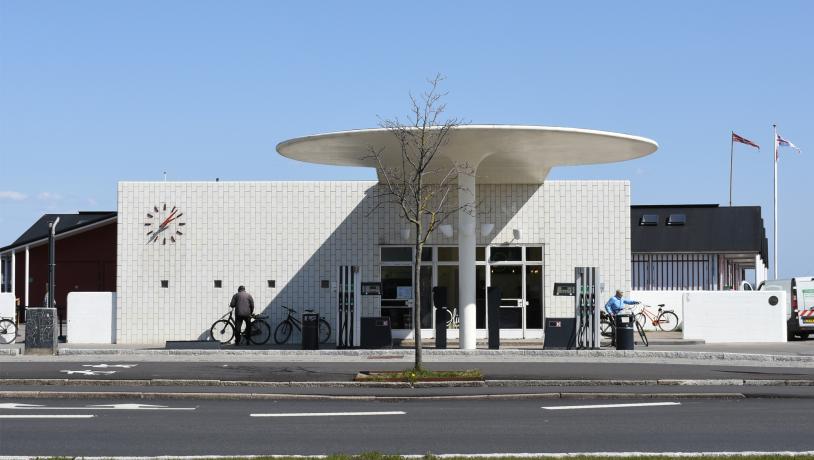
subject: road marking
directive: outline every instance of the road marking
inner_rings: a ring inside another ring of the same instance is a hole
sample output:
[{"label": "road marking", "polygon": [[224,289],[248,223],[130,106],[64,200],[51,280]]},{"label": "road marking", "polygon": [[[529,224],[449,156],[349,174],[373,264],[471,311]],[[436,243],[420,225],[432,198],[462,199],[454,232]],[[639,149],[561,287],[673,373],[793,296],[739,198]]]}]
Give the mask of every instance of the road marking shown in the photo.
[{"label": "road marking", "polygon": [[95,410],[96,409],[103,410],[107,409],[112,410],[196,410],[196,407],[172,407],[156,405],[134,404],[113,404],[109,405],[95,405],[87,406],[87,409]]},{"label": "road marking", "polygon": [[406,415],[406,412],[400,411],[382,411],[380,412],[335,412],[313,413],[253,413],[249,415],[252,417],[317,417],[340,416],[364,416],[387,415]]},{"label": "road marking", "polygon": [[61,370],[60,373],[65,373],[69,375],[77,374],[90,376],[103,375],[108,375],[116,373],[116,371],[108,371],[86,370]]},{"label": "road marking", "polygon": [[587,409],[610,408],[642,407],[661,406],[670,406],[679,405],[682,403],[676,402],[655,402],[653,403],[636,403],[614,404],[589,405],[569,406],[543,406],[542,409],[551,410],[566,410]]},{"label": "road marking", "polygon": [[129,369],[134,367],[138,365],[136,364],[84,364],[83,367],[100,368],[122,368]]},{"label": "road marking", "polygon": [[96,417],[95,415],[87,414],[88,415],[83,414],[59,415],[14,415],[0,414],[0,419],[84,419]]},{"label": "road marking", "polygon": [[196,410],[196,407],[172,407],[156,405],[136,404],[122,404],[100,405],[92,405],[80,407],[67,407],[53,406],[49,407],[40,405],[34,405],[14,403],[0,403],[0,409],[13,409],[36,410]]}]

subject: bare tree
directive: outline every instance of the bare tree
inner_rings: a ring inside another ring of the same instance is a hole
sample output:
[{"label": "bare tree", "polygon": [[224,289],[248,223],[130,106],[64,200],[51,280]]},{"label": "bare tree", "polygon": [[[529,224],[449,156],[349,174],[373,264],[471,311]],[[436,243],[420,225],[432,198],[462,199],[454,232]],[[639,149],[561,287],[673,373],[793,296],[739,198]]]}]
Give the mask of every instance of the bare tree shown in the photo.
[{"label": "bare tree", "polygon": [[439,85],[445,78],[439,74],[428,81],[429,89],[418,97],[410,94],[411,108],[407,121],[403,123],[398,118],[380,120],[380,126],[390,131],[395,137],[400,148],[400,155],[390,154],[386,156],[384,147],[370,146],[368,158],[375,159],[380,180],[380,192],[376,194],[377,203],[375,209],[383,205],[393,205],[411,227],[414,247],[413,270],[413,306],[412,319],[415,341],[415,370],[421,370],[423,366],[421,336],[421,255],[425,244],[432,233],[449,218],[460,212],[474,213],[474,203],[460,206],[456,203],[450,204],[450,198],[461,191],[456,181],[460,174],[475,174],[467,164],[457,164],[442,156],[442,151],[454,129],[463,123],[457,118],[442,119],[446,106],[442,101],[446,93],[439,92]]}]

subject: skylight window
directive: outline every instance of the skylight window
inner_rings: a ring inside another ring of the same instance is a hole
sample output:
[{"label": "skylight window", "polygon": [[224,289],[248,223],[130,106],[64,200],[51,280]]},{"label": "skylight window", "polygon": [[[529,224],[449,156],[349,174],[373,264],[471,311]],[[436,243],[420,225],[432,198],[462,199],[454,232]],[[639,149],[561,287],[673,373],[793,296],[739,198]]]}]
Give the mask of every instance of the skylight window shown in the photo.
[{"label": "skylight window", "polygon": [[656,214],[645,214],[640,217],[639,224],[641,226],[657,226],[658,224],[659,216]]},{"label": "skylight window", "polygon": [[686,214],[670,214],[667,220],[666,225],[671,226],[682,226],[686,224]]}]

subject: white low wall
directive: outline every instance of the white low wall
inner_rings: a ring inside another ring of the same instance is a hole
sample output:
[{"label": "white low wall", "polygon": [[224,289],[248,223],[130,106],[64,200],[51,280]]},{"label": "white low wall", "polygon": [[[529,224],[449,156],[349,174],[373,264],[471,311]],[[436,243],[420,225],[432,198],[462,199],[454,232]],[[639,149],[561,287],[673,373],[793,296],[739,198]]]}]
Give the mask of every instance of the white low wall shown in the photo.
[{"label": "white low wall", "polygon": [[0,318],[9,318],[16,319],[15,297],[13,293],[0,293]]},{"label": "white low wall", "polygon": [[[785,292],[775,291],[689,291],[683,293],[683,312],[684,316],[683,335],[684,339],[700,339],[708,343],[737,342],[786,342],[786,329]],[[776,305],[770,305],[770,297],[775,297]]]},{"label": "white low wall", "polygon": [[74,343],[112,344],[116,342],[116,327],[115,323],[116,317],[115,311],[116,307],[116,293],[110,292],[70,292],[67,297],[67,343]]},{"label": "white low wall", "polygon": [[[631,300],[635,300],[652,307],[650,310],[654,315],[658,315],[658,304],[664,304],[666,310],[671,310],[678,316],[680,330],[683,318],[683,295],[687,292],[693,292],[689,291],[662,290],[664,291],[631,291],[629,297]],[[651,331],[656,329],[649,321],[645,325],[645,331]]]}]

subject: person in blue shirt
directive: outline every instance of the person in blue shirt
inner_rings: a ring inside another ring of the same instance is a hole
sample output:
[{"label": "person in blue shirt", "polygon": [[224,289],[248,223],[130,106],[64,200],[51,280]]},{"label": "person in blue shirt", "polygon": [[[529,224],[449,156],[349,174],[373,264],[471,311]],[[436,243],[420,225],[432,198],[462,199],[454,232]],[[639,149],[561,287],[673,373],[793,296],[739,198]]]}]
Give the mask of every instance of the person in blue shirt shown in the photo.
[{"label": "person in blue shirt", "polygon": [[625,309],[625,305],[635,305],[641,302],[624,299],[622,297],[624,293],[620,290],[616,290],[615,295],[608,300],[604,307],[605,311],[611,316],[615,316],[621,312]]}]

